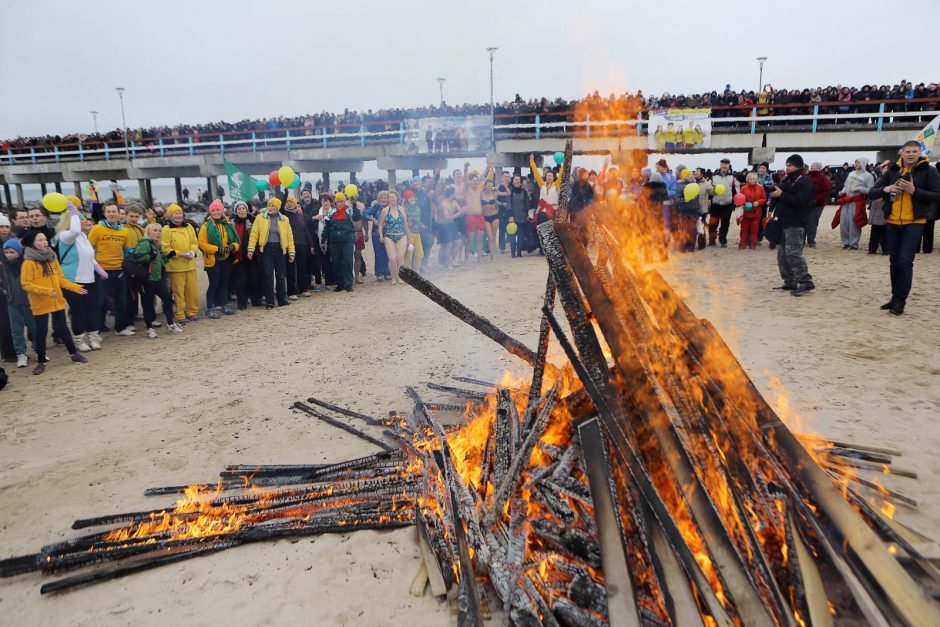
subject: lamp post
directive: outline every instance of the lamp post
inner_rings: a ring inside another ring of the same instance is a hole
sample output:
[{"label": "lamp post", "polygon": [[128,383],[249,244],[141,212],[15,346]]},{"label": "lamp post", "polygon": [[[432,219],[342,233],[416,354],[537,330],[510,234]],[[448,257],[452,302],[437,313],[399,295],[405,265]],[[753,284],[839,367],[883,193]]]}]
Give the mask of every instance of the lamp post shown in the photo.
[{"label": "lamp post", "polygon": [[440,96],[440,103],[443,108],[444,102],[443,89],[446,78],[442,77],[439,77],[436,79],[439,84]]},{"label": "lamp post", "polygon": [[98,133],[97,120],[97,115],[99,112],[95,110],[90,111],[90,112],[93,117],[94,132],[97,136]]},{"label": "lamp post", "polygon": [[759,78],[758,93],[760,92],[763,86],[762,79],[762,74],[765,61],[769,58],[765,56],[761,56],[756,58],[759,63]]},{"label": "lamp post", "polygon": [[490,93],[491,115],[491,139],[492,149],[495,150],[495,117],[494,94],[494,72],[493,68],[494,62],[494,52],[499,49],[496,47],[489,47],[485,49],[489,53],[490,69]]},{"label": "lamp post", "polygon": [[120,100],[121,105],[122,121],[124,140],[125,154],[129,159],[130,155],[128,145],[127,128],[124,108],[123,95],[126,88],[120,87],[116,87]]}]

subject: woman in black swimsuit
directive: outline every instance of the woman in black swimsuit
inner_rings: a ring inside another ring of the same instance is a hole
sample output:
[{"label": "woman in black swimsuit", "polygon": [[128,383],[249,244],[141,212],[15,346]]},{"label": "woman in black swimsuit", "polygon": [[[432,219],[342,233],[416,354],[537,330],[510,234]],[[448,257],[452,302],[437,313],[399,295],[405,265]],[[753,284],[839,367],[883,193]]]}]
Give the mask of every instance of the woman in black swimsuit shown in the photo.
[{"label": "woman in black swimsuit", "polygon": [[489,178],[485,181],[483,190],[481,194],[481,202],[489,250],[489,255],[490,261],[494,261],[494,254],[498,241],[499,226],[498,217],[498,209],[496,197],[495,185],[492,178]]}]

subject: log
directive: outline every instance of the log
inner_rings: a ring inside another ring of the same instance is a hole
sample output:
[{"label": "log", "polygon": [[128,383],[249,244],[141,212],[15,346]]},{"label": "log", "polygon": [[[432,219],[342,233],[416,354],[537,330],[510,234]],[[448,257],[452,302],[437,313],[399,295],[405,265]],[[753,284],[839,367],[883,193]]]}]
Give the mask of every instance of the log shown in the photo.
[{"label": "log", "polygon": [[420,597],[423,596],[428,585],[429,577],[428,570],[425,561],[422,560],[414,578],[410,590],[410,596]]},{"label": "log", "polygon": [[443,411],[463,413],[466,409],[465,405],[442,403],[425,403],[425,408],[430,411]]},{"label": "log", "polygon": [[494,449],[493,466],[493,485],[498,486],[503,482],[511,464],[514,448],[511,433],[511,423],[510,406],[514,406],[514,402],[508,390],[500,389],[497,393],[497,405],[495,419],[495,426],[493,440]]},{"label": "log", "polygon": [[443,392],[471,400],[478,401],[485,400],[487,394],[482,392],[450,386],[436,384],[431,382],[425,383],[429,389]]},{"label": "log", "polygon": [[905,504],[914,507],[918,507],[918,501],[914,499],[862,478],[858,477],[856,473],[849,472],[836,466],[828,465],[825,470],[833,475],[838,475],[844,478],[876,491],[885,498]]},{"label": "log", "polygon": [[[416,510],[415,517],[415,524],[418,534],[419,546],[421,550],[431,590],[432,595],[436,597],[441,597],[446,596],[449,588],[449,583],[445,579],[444,572],[431,545],[429,531],[423,517]],[[452,569],[448,569],[447,572],[452,572]]]},{"label": "log", "polygon": [[292,407],[318,419],[379,447],[387,451],[391,451],[395,449],[386,443],[363,432],[356,428],[330,416],[314,409],[298,401],[292,405]]},{"label": "log", "polygon": [[[533,403],[541,396],[545,369],[547,360],[547,352],[549,344],[549,325],[544,313],[540,320],[536,359],[533,365],[533,371],[528,393],[529,399],[529,404]],[[550,273],[547,279],[543,303],[543,308],[553,309],[556,295],[555,284]]]},{"label": "log", "polygon": [[487,337],[498,343],[509,352],[533,366],[536,360],[536,354],[523,344],[502,331],[487,319],[477,314],[424,278],[419,274],[406,267],[402,267],[398,272],[401,279],[440,306]]},{"label": "log", "polygon": [[836,455],[827,455],[823,454],[822,461],[826,464],[868,470],[887,475],[891,475],[908,478],[917,479],[918,475],[916,471],[906,469],[875,462],[868,461],[861,459],[852,459],[843,457]]},{"label": "log", "polygon": [[307,401],[314,404],[343,415],[361,420],[372,426],[382,426],[386,425],[386,421],[363,414],[313,397],[308,397]]}]

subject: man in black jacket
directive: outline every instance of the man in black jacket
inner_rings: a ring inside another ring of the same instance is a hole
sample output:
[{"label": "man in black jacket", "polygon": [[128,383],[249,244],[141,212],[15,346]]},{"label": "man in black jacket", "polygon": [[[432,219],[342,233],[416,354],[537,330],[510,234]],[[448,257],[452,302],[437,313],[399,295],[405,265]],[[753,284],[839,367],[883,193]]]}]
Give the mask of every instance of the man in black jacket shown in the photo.
[{"label": "man in black jacket", "polygon": [[[294,236],[295,252],[294,262],[287,265],[286,277],[288,298],[297,301],[298,295],[309,297],[310,277],[307,273],[307,261],[310,255],[311,242],[307,226],[304,221],[304,216],[298,211],[299,205],[296,198],[292,195],[287,197],[284,212],[289,221]],[[306,191],[301,196],[308,195]]]},{"label": "man in black jacket", "polygon": [[803,158],[795,153],[786,160],[786,175],[769,195],[774,199],[774,218],[779,222],[782,232],[781,240],[777,248],[777,259],[779,271],[784,283],[779,289],[788,290],[794,296],[799,296],[815,288],[803,254],[803,242],[808,214],[812,200],[813,187],[809,177],[805,175]]},{"label": "man in black jacket", "polygon": [[875,184],[868,194],[870,199],[884,198],[887,221],[885,233],[886,246],[890,256],[891,300],[880,307],[895,315],[903,314],[912,283],[914,258],[928,219],[936,218],[937,207],[940,202],[940,172],[929,166],[927,159],[921,156],[921,143],[912,140],[905,143],[901,149],[901,157]]}]

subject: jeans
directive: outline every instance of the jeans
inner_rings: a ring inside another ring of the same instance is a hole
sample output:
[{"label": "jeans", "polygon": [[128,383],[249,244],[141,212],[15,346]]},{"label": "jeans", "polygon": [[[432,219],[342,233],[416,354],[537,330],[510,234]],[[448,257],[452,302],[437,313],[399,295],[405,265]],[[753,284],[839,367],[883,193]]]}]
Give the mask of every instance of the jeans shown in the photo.
[{"label": "jeans", "polygon": [[87,332],[94,332],[98,330],[98,324],[101,318],[101,311],[103,296],[103,281],[97,279],[94,283],[79,284],[89,292],[85,296],[69,291],[65,291],[64,295],[69,307],[69,315],[71,323],[72,331],[77,337]]},{"label": "jeans", "polygon": [[420,232],[420,236],[423,250],[423,256],[421,262],[422,267],[426,266],[432,248],[434,243],[434,237],[431,228],[426,228]]},{"label": "jeans", "polygon": [[352,291],[353,281],[354,242],[337,242],[331,241],[329,244],[329,252],[331,264],[336,275],[336,287]]},{"label": "jeans", "polygon": [[892,295],[892,300],[904,305],[911,289],[913,274],[913,264],[915,255],[922,238],[925,224],[908,224],[904,225],[886,224],[885,241],[890,258],[890,275]]},{"label": "jeans", "polygon": [[34,336],[34,343],[39,363],[44,362],[46,354],[46,339],[48,331],[49,319],[51,314],[53,327],[63,339],[66,347],[70,355],[76,354],[76,349],[67,325],[65,310],[61,309],[50,314],[33,315],[36,332]]},{"label": "jeans", "polygon": [[275,292],[277,299],[277,304],[282,305],[286,304],[286,258],[279,243],[270,243],[265,245],[262,255],[263,282],[266,305],[272,307],[275,303]]},{"label": "jeans", "polygon": [[149,280],[141,282],[141,299],[145,324],[148,329],[156,319],[155,306],[155,297],[159,297],[161,300],[163,312],[168,326],[174,323],[173,300],[166,282],[165,277],[155,281]]},{"label": "jeans", "polygon": [[928,253],[932,253],[934,242],[935,224],[936,220],[928,219],[925,225],[921,243],[918,249],[918,252]]},{"label": "jeans", "polygon": [[206,307],[207,311],[227,304],[230,293],[230,279],[232,268],[232,263],[230,258],[221,261],[217,256],[214,266],[205,269],[209,283],[206,294]]},{"label": "jeans", "polygon": [[709,221],[708,234],[709,243],[714,243],[717,235],[717,239],[721,245],[727,245],[727,236],[730,226],[731,218],[734,209],[733,205],[713,205],[709,208],[711,217]]},{"label": "jeans", "polygon": [[813,286],[813,279],[808,270],[807,264],[803,254],[804,227],[784,227],[782,231],[781,241],[777,248],[777,258],[779,273],[785,284],[792,287],[807,286]]},{"label": "jeans", "polygon": [[375,234],[371,237],[374,253],[374,260],[375,274],[376,278],[384,277],[388,278],[390,277],[390,273],[388,265],[388,256],[383,243],[381,243],[377,234]]},{"label": "jeans", "polygon": [[9,316],[12,339],[15,352],[18,355],[26,353],[26,346],[25,337],[23,331],[23,327],[27,327],[32,338],[33,350],[38,353],[38,345],[35,321],[28,304],[25,303],[20,305],[7,305],[7,308]]},{"label": "jeans", "polygon": [[880,246],[882,254],[887,254],[885,239],[886,225],[869,225],[871,226],[868,252],[873,254],[877,252]]},{"label": "jeans", "polygon": [[[133,324],[133,318],[128,319],[128,300],[129,292],[126,279],[122,269],[116,270],[107,270],[107,276],[103,285],[105,295],[111,298],[113,303],[114,323],[114,331],[120,331]],[[99,316],[99,328],[105,328],[105,309],[103,306]]]},{"label": "jeans", "polygon": [[287,291],[288,295],[295,295],[308,291],[310,284],[310,277],[308,271],[309,244],[305,243],[296,245],[295,259],[293,264],[288,263],[286,267],[287,287]]},{"label": "jeans", "polygon": [[806,242],[812,247],[814,247],[816,243],[816,237],[820,218],[823,210],[823,206],[815,206],[810,208],[807,218],[807,224],[805,238]]}]

